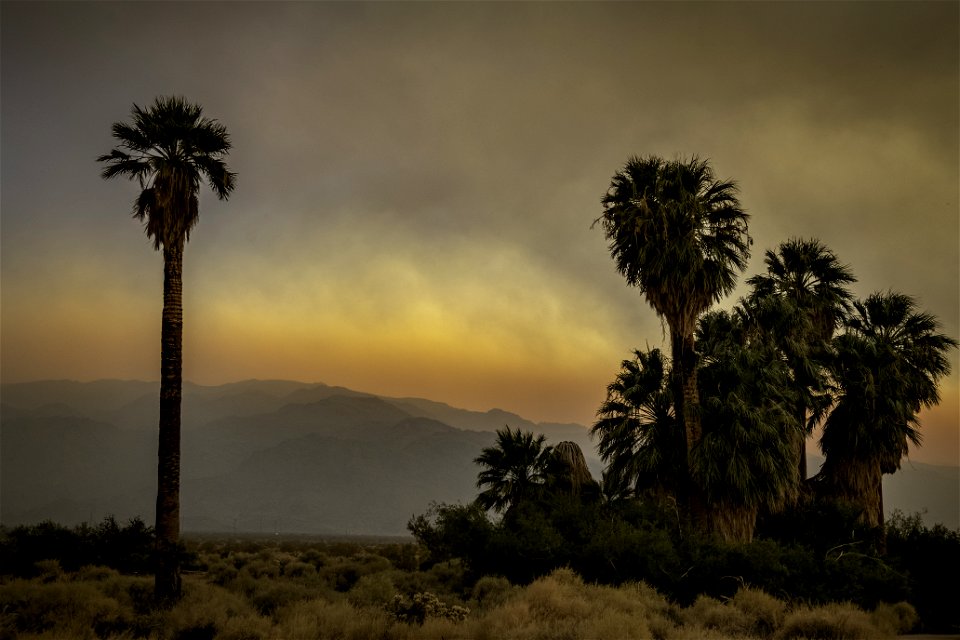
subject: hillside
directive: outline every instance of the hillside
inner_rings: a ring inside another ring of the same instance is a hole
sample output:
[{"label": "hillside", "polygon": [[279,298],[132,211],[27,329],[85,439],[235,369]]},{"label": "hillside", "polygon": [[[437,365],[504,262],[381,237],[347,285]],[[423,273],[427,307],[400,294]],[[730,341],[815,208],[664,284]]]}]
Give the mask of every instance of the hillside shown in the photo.
[{"label": "hillside", "polygon": [[[389,398],[321,384],[253,380],[213,387],[185,384],[183,401],[182,514],[184,530],[345,534],[404,534],[407,519],[426,510],[431,502],[467,502],[476,495],[474,458],[494,441],[493,431],[506,425],[544,433],[551,443],[572,439],[580,445],[596,478],[602,469],[584,426],[569,424],[537,424],[502,410],[475,412],[420,398]],[[140,515],[152,521],[155,481],[157,384],[131,381],[47,382],[3,385],[0,412],[0,522],[7,526],[50,519],[67,524],[98,521],[110,513],[121,519]],[[960,469],[905,462],[902,472],[884,479],[886,510],[926,511],[926,520],[960,528]]]}]

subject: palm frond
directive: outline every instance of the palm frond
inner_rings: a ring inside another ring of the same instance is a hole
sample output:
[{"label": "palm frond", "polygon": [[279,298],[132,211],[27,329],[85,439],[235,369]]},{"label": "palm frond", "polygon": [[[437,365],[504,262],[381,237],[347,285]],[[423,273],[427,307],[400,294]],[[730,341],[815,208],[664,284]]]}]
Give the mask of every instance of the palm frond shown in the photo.
[{"label": "palm frond", "polygon": [[215,120],[202,118],[202,108],[178,96],[156,98],[148,108],[133,104],[130,123],[118,122],[111,127],[118,147],[96,159],[105,164],[101,174],[104,179],[122,176],[137,180],[142,190],[132,205],[134,216],[144,222],[145,233],[153,240],[156,249],[179,246],[187,241],[199,218],[199,188],[204,179],[220,200],[228,198],[236,186],[236,174],[229,170],[224,160],[231,143],[225,127]]}]

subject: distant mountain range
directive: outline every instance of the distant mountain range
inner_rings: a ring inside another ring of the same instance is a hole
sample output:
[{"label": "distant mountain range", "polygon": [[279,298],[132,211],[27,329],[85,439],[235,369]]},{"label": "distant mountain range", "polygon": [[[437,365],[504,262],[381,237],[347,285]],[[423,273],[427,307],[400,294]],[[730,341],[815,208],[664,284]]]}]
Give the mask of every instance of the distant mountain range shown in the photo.
[{"label": "distant mountain range", "polygon": [[[420,398],[390,398],[322,384],[252,380],[218,386],[183,385],[182,514],[183,531],[403,535],[409,517],[424,512],[432,502],[466,502],[475,498],[477,469],[472,459],[494,442],[494,431],[504,425],[545,434],[549,443],[572,440],[582,447],[595,478],[602,468],[584,425],[536,423],[499,409],[479,413]],[[121,520],[139,515],[152,523],[155,486],[158,383],[106,380],[93,382],[49,381],[0,385],[0,523],[8,526],[50,519],[67,524],[96,522],[111,514]],[[886,510],[925,511],[926,521],[960,528],[960,472],[958,468],[905,462],[902,472],[884,479]],[[821,462],[812,457],[812,469]]]}]

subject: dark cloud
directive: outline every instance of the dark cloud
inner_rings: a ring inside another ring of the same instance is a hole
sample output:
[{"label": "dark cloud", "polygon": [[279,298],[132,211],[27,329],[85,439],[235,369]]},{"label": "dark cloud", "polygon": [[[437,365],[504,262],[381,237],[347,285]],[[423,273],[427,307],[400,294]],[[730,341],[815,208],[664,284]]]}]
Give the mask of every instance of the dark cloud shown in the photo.
[{"label": "dark cloud", "polygon": [[[9,279],[33,278],[34,288],[68,289],[70,263],[83,259],[136,275],[111,283],[138,299],[149,294],[139,284],[156,266],[136,225],[125,219],[134,188],[101,182],[93,158],[111,147],[109,125],[157,94],[182,93],[228,125],[235,144],[230,164],[240,173],[239,189],[226,205],[205,196],[201,223],[188,256],[196,301],[255,289],[283,309],[292,297],[334,296],[332,285],[304,291],[305,284],[331,274],[346,291],[391,277],[383,257],[399,251],[397,260],[422,275],[423,291],[454,298],[451,271],[476,295],[496,295],[497,283],[478,281],[508,277],[504,268],[479,265],[485,255],[511,265],[520,281],[556,304],[556,317],[582,328],[600,323],[615,360],[636,344],[661,340],[661,326],[637,293],[626,289],[612,267],[599,229],[590,229],[611,176],[631,154],[699,155],[711,158],[719,174],[739,181],[756,243],[752,271],[762,268],[762,251],[791,236],[820,237],[854,268],[861,280],[859,294],[891,286],[917,295],[958,335],[958,226],[960,9],[956,3],[241,3],[2,3],[2,197],[4,310],[27,303],[9,292]],[[3,376],[17,376],[16,363],[5,357]]]}]

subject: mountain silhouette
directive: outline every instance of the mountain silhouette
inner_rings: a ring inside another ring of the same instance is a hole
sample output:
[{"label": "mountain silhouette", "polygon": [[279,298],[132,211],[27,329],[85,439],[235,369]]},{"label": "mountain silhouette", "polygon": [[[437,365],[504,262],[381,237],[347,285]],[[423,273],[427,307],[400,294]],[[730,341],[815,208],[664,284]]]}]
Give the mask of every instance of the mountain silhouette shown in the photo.
[{"label": "mountain silhouette", "polygon": [[[250,380],[218,386],[183,384],[182,515],[183,531],[403,535],[409,517],[424,512],[432,502],[469,502],[475,497],[477,468],[472,459],[494,442],[494,431],[504,425],[545,434],[549,443],[572,440],[582,447],[592,474],[599,479],[601,466],[584,425],[536,423],[504,410],[470,411],[423,398],[391,398],[322,384],[275,380]],[[110,514],[121,520],[139,515],[151,523],[156,489],[156,428],[158,417],[158,383],[105,380],[93,382],[51,381],[2,385],[0,413],[0,523],[10,526],[50,519],[66,524],[97,521]],[[883,481],[888,508],[912,512],[927,509],[926,520],[958,528],[958,468],[905,462],[903,471]]]}]

